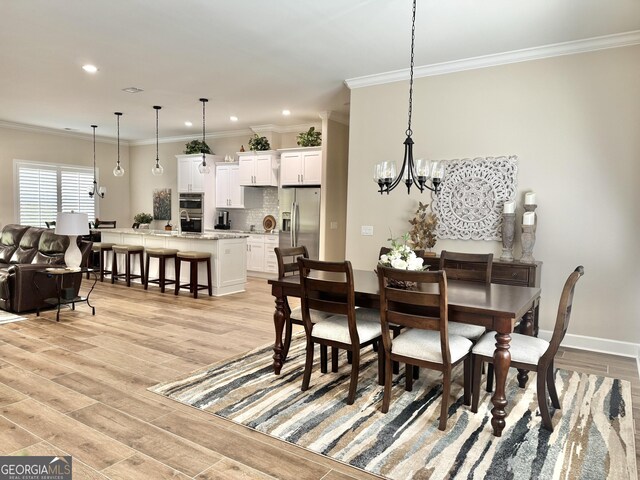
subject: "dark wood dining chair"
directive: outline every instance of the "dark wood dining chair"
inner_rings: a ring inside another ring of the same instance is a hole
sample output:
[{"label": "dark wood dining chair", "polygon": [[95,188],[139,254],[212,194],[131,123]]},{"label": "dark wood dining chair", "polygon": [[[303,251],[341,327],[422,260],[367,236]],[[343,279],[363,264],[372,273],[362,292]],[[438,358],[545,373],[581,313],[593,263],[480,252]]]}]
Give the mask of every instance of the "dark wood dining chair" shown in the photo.
[{"label": "dark wood dining chair", "polygon": [[[352,359],[349,390],[347,404],[354,404],[358,380],[361,348],[381,340],[381,327],[379,319],[370,314],[370,309],[355,309],[355,299],[353,273],[350,261],[334,262],[320,261],[299,257],[298,261],[302,291],[301,299],[306,341],[306,359],[302,385],[302,391],[306,391],[309,387],[312,369],[315,344],[334,347],[351,352]],[[330,313],[330,317],[312,324],[310,310],[314,310]],[[383,378],[383,352],[379,348],[378,357],[378,381],[382,386]]]},{"label": "dark wood dining chair", "polygon": [[[537,396],[543,427],[550,431],[554,431],[547,402],[547,388],[553,406],[557,409],[561,409],[554,381],[555,376],[554,359],[558,349],[568,329],[571,313],[574,293],[577,282],[584,274],[583,266],[578,266],[569,276],[564,285],[559,303],[554,330],[549,342],[540,338],[512,332],[509,351],[511,355],[511,366],[519,369],[537,372]],[[472,412],[477,412],[479,397],[481,370],[481,365],[485,362],[492,363],[496,340],[495,339],[496,332],[485,333],[472,349],[472,357],[474,366]],[[489,370],[487,376],[492,375]],[[523,383],[522,388],[527,385]]]},{"label": "dark wood dining chair", "polygon": [[[447,274],[443,271],[412,271],[395,269],[378,266],[378,274],[380,295],[382,338],[384,349],[385,368],[382,412],[387,414],[390,402],[392,383],[392,361],[398,361],[407,365],[405,376],[407,390],[411,390],[413,379],[413,365],[443,372],[443,388],[439,430],[445,430],[447,424],[452,368],[464,361],[464,403],[468,406],[471,402],[471,348],[473,344],[469,339],[456,335],[451,335],[448,328]],[[388,329],[390,323],[408,327],[396,337],[392,339]],[[395,282],[414,282],[416,286],[410,289],[397,288]],[[432,287],[437,285],[437,291]]]},{"label": "dark wood dining chair", "polygon": [[[440,260],[439,269],[446,271],[448,280],[458,280],[475,282],[487,285],[491,284],[491,278],[493,259],[493,254],[473,254],[447,251],[443,250],[440,255]],[[449,322],[449,334],[461,335],[475,342],[485,333],[486,329],[482,326],[465,324],[457,322]]]},{"label": "dark wood dining chair", "polygon": [[487,284],[491,284],[491,279],[493,259],[493,254],[475,254],[447,251],[443,250],[440,255],[440,260],[439,269],[447,272],[447,279],[454,280],[472,281]]},{"label": "dark wood dining chair", "polygon": [[[282,248],[276,247],[274,249],[278,265],[278,277],[293,276],[299,276],[299,269],[297,261],[297,257],[309,258],[308,252],[306,246],[297,246],[299,247]],[[291,309],[286,296],[284,300],[285,322],[285,337],[283,343],[283,349],[282,358],[286,359],[290,347],[292,335],[292,324],[304,325],[301,306]],[[310,314],[312,322],[315,323],[330,316],[324,312],[312,310]],[[334,353],[332,350],[332,360],[334,371],[337,371],[337,348]],[[326,372],[326,359],[322,366],[324,374]]]},{"label": "dark wood dining chair", "polygon": [[48,222],[45,221],[46,228],[49,229],[50,229],[56,226],[56,221],[52,221]]}]

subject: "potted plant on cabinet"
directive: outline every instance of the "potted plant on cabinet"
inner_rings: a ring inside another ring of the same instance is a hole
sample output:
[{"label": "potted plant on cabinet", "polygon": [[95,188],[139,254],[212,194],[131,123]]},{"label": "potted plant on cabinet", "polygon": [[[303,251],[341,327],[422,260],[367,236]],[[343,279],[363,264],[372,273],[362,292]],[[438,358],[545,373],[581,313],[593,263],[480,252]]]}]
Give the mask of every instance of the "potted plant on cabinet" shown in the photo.
[{"label": "potted plant on cabinet", "polygon": [[271,149],[270,144],[267,138],[263,136],[259,136],[255,133],[254,136],[249,139],[248,144],[250,150],[255,151],[266,151]]},{"label": "potted plant on cabinet", "polygon": [[316,147],[321,145],[321,132],[315,130],[315,127],[311,126],[308,131],[299,133],[297,137],[297,145],[304,147]]},{"label": "potted plant on cabinet", "polygon": [[189,142],[185,145],[185,154],[194,154],[199,153],[212,154],[210,148],[207,143],[197,139]]},{"label": "potted plant on cabinet", "polygon": [[149,228],[149,225],[153,219],[152,215],[148,213],[139,213],[134,216],[134,222],[138,224],[139,224],[139,228]]}]

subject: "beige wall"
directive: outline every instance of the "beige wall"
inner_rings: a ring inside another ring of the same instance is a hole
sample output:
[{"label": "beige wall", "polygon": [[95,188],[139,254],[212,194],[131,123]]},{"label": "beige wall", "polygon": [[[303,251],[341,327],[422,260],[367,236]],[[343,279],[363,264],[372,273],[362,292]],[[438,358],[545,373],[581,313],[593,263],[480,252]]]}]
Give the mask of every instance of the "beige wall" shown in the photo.
[{"label": "beige wall", "polygon": [[[341,261],[345,259],[346,213],[349,127],[328,118],[323,121],[323,154],[324,158],[323,179],[323,191],[321,213],[321,245],[320,258],[330,261]],[[331,228],[332,223],[336,223],[336,229]]]},{"label": "beige wall", "polygon": [[[640,80],[640,45],[417,79],[414,88],[414,137],[416,158],[444,159],[515,154],[519,156],[519,204],[523,204],[523,191],[536,190],[539,222],[534,256],[543,262],[541,329],[551,330],[563,281],[575,266],[584,264],[585,276],[577,288],[570,334],[640,343],[640,268],[639,240],[640,236]],[[408,230],[408,222],[419,200],[428,200],[430,196],[413,191],[409,197],[400,187],[389,195],[379,196],[372,180],[373,164],[387,159],[401,162],[407,109],[407,82],[353,89],[351,96],[350,137],[346,254],[356,268],[373,269],[379,247],[386,244],[390,228],[395,237]],[[446,249],[500,253],[500,242],[483,242],[439,240],[435,251]],[[375,234],[371,237],[360,236],[360,225],[373,225]]]},{"label": "beige wall", "polygon": [[[17,222],[15,207],[14,172],[14,159],[49,163],[93,166],[93,146],[91,138],[77,138],[72,136],[0,127],[0,168],[3,173],[0,176],[0,225]],[[112,175],[117,156],[116,144],[96,141],[96,162],[98,173],[99,185],[107,187],[107,193],[104,199],[98,199],[97,210],[99,218],[113,220],[126,224],[129,217],[129,176],[117,178]],[[129,167],[128,148],[121,145],[121,164],[128,173]]]}]

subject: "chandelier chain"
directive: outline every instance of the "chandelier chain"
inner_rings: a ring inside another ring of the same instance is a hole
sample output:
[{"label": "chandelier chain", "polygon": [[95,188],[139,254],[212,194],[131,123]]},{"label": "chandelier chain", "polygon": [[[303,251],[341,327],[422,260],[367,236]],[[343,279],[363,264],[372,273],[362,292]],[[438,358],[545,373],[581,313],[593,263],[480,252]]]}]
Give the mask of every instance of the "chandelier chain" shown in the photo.
[{"label": "chandelier chain", "polygon": [[119,121],[120,115],[116,114],[117,118],[117,161],[118,169],[120,166],[120,130]]},{"label": "chandelier chain", "polygon": [[202,99],[201,99],[203,107],[202,110],[202,132],[203,144],[205,141],[205,110],[206,100]]},{"label": "chandelier chain", "polygon": [[158,164],[159,160],[159,141],[158,137],[159,133],[159,119],[158,121],[159,113],[159,108],[154,107],[156,110],[156,164]]},{"label": "chandelier chain", "polygon": [[411,122],[412,118],[412,106],[413,84],[414,57],[415,33],[416,2],[416,0],[413,1],[412,22],[411,44],[410,65],[409,100],[408,117],[408,127],[405,134],[409,137],[412,136]]}]

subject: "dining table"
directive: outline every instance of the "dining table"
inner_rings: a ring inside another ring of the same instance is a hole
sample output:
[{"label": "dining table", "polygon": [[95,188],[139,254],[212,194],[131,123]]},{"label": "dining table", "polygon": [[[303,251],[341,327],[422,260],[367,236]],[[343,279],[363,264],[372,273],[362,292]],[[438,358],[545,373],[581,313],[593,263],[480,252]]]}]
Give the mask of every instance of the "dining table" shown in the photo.
[{"label": "dining table", "polygon": [[[496,331],[496,346],[493,357],[495,380],[495,389],[491,399],[493,405],[491,422],[494,435],[500,437],[506,424],[506,408],[508,404],[505,393],[507,376],[511,361],[510,348],[511,335],[516,324],[522,317],[531,318],[533,308],[539,303],[541,288],[509,285],[491,283],[487,285],[473,282],[450,280],[447,288],[449,320],[464,323],[483,326],[489,330]],[[276,305],[274,315],[275,337],[273,363],[274,373],[279,375],[285,359],[283,355],[283,334],[286,318],[285,306],[287,297],[301,297],[300,276],[293,275],[268,280]],[[377,274],[370,270],[353,270],[355,300],[356,306],[379,309],[380,294]],[[521,387],[526,381],[526,372],[520,372],[519,379]]]}]

